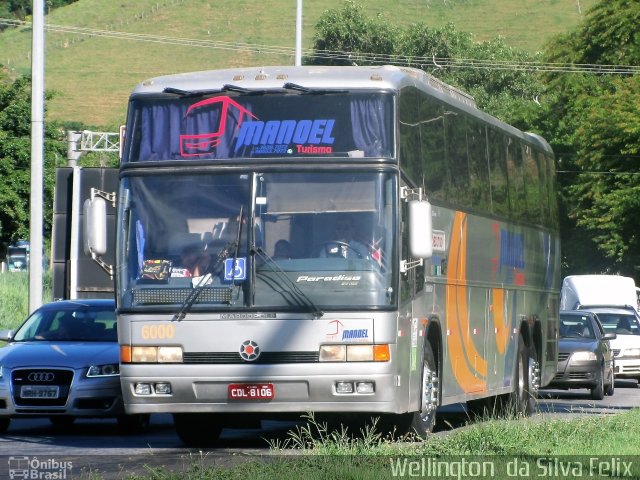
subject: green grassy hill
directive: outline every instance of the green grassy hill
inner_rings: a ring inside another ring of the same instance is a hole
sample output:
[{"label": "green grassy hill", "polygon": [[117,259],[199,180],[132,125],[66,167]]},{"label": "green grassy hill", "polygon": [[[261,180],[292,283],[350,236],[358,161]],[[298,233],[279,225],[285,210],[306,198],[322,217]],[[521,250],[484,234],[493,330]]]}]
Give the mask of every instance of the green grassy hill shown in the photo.
[{"label": "green grassy hill", "polygon": [[[81,121],[88,125],[114,128],[123,122],[128,94],[134,85],[149,77],[176,72],[240,66],[294,64],[296,0],[81,0],[71,5],[55,10],[46,16],[46,88],[57,92],[57,97],[47,105],[49,118],[65,121]],[[597,0],[359,0],[369,15],[379,15],[395,24],[405,26],[419,21],[437,27],[452,21],[458,30],[471,32],[478,41],[501,35],[510,44],[533,52],[539,50],[550,38],[577,25]],[[8,67],[13,76],[30,72],[31,32],[29,28],[17,28],[0,33],[0,63]],[[315,22],[325,10],[340,7],[345,0],[305,0],[303,4],[303,49],[311,48]],[[177,38],[200,42],[177,42]],[[125,35],[117,39],[112,35]]]}]

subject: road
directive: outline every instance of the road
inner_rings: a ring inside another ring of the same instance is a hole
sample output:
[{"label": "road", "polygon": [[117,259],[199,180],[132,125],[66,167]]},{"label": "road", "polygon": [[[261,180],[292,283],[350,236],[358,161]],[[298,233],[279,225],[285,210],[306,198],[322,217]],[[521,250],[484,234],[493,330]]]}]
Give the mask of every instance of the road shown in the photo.
[{"label": "road", "polygon": [[[170,415],[153,415],[150,432],[138,435],[124,436],[120,433],[114,420],[79,419],[70,427],[55,427],[46,419],[13,420],[8,431],[0,436],[0,478],[8,478],[10,456],[14,467],[19,458],[28,457],[30,461],[36,459],[41,468],[62,468],[71,467],[66,478],[81,478],[80,472],[101,472],[105,479],[124,478],[127,472],[144,473],[146,466],[161,465],[182,471],[194,461],[220,465],[231,464],[241,458],[271,454],[269,442],[284,441],[297,424],[288,422],[263,422],[263,430],[224,430],[218,447],[204,453],[184,448],[174,431]],[[541,418],[548,416],[566,417],[582,415],[609,414],[640,406],[640,390],[635,381],[617,381],[615,395],[600,401],[591,400],[587,390],[546,390],[541,392],[537,416]],[[436,429],[437,434],[443,435],[468,423],[468,418],[462,405],[441,408]]]}]

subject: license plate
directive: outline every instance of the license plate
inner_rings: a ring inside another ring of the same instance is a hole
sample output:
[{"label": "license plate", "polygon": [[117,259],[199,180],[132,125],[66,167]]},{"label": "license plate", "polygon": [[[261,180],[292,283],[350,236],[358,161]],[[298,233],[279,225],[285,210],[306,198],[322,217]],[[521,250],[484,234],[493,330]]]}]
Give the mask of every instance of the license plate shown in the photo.
[{"label": "license plate", "polygon": [[275,390],[273,384],[232,384],[228,385],[228,398],[234,400],[268,400],[274,398]]},{"label": "license plate", "polygon": [[33,386],[21,386],[20,396],[21,398],[38,399],[38,398],[45,399],[57,399],[59,395],[59,386],[43,386],[35,385]]}]

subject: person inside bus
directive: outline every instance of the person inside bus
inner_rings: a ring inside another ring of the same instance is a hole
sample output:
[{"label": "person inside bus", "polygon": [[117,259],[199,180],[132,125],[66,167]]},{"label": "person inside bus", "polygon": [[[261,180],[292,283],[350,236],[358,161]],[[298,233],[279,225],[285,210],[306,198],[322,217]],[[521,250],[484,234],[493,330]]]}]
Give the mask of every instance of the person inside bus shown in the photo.
[{"label": "person inside bus", "polygon": [[367,247],[355,238],[355,228],[351,218],[347,217],[337,220],[332,239],[324,243],[323,247],[320,253],[320,257],[342,257],[348,259],[365,259],[369,258],[369,252]]},{"label": "person inside bus", "polygon": [[275,243],[274,250],[273,259],[291,259],[291,246],[288,241],[284,239],[280,239]]}]

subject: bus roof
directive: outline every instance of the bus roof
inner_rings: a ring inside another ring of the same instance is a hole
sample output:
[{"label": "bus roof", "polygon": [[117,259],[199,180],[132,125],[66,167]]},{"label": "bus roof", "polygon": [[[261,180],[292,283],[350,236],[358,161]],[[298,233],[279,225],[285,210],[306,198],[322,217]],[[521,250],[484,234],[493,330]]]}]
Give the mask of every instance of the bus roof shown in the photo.
[{"label": "bus roof", "polygon": [[149,79],[137,85],[132,94],[151,93],[161,93],[166,88],[170,88],[190,91],[223,89],[222,87],[229,84],[249,89],[273,89],[282,88],[285,83],[298,84],[311,89],[348,89],[369,88],[385,90],[397,90],[404,86],[422,84],[427,87],[447,95],[468,106],[475,107],[475,102],[472,96],[449,85],[419,69],[386,65],[382,66],[304,66],[300,67],[288,66],[273,66],[215,70],[168,75]]}]

